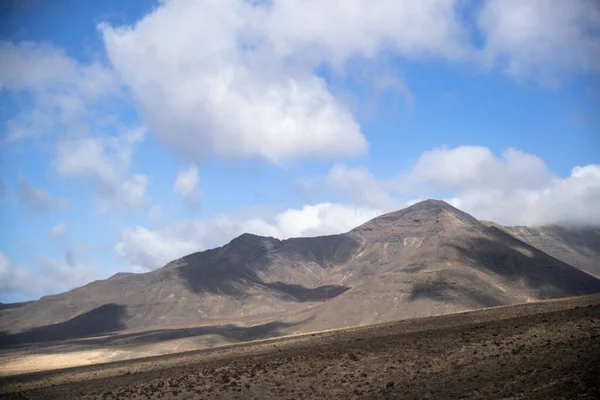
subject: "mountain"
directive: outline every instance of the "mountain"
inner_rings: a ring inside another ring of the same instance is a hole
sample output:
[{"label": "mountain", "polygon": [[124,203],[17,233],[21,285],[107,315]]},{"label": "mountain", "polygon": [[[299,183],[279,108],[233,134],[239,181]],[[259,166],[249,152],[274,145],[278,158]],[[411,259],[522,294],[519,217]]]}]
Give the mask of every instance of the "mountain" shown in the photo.
[{"label": "mountain", "polygon": [[0,310],[16,308],[23,306],[27,304],[31,303],[31,301],[27,301],[23,302],[9,303],[4,303],[0,302]]},{"label": "mountain", "polygon": [[345,234],[311,238],[278,239],[244,234],[222,247],[192,254],[171,262],[160,269],[145,274],[120,274],[61,294],[49,296],[17,307],[0,309],[0,329],[3,343],[30,342],[55,338],[92,336],[120,331],[138,331],[197,326],[284,324],[286,333],[303,332],[454,312],[493,306],[600,292],[600,280],[519,239],[510,229],[486,224],[442,201],[428,200],[402,210],[380,216]]},{"label": "mountain", "polygon": [[0,330],[20,331],[46,325],[52,325],[94,310],[106,304],[115,304],[122,308],[123,317],[115,326],[104,328],[111,330],[163,328],[195,324],[221,324],[243,320],[249,317],[268,318],[329,299],[349,288],[343,285],[326,283],[335,265],[347,263],[359,246],[356,239],[348,235],[281,240],[244,234],[222,247],[190,255],[174,261],[159,269],[145,274],[118,274],[106,280],[97,281],[62,294],[44,297],[28,305],[0,314]]},{"label": "mountain", "polygon": [[582,270],[600,279],[600,227],[583,227],[543,226],[527,227],[523,226],[505,227],[486,221],[485,223],[491,226],[495,226],[504,230],[519,239],[545,252],[550,255]]},{"label": "mountain", "polygon": [[324,304],[308,324],[311,330],[360,325],[471,310],[486,307],[519,303],[598,292],[598,280],[574,267],[509,234],[509,230],[482,223],[473,217],[441,201],[425,201],[403,210],[376,218],[351,232],[365,238],[371,251],[380,252],[372,258],[389,260],[389,264],[372,277]]}]

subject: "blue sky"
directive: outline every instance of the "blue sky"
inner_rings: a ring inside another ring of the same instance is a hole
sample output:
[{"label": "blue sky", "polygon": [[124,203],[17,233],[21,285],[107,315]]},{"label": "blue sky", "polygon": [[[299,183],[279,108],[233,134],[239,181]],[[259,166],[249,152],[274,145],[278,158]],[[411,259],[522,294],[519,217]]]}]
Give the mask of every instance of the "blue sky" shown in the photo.
[{"label": "blue sky", "polygon": [[600,115],[593,111],[600,109],[600,8],[594,0],[487,1],[473,2],[327,0],[248,2],[242,0],[138,2],[48,1],[4,2],[0,9],[0,219],[0,301],[19,301],[55,293],[122,271],[147,272],[187,253],[221,245],[245,231],[282,238],[343,232],[375,216],[429,197],[443,198],[475,216],[507,224],[600,224]]}]

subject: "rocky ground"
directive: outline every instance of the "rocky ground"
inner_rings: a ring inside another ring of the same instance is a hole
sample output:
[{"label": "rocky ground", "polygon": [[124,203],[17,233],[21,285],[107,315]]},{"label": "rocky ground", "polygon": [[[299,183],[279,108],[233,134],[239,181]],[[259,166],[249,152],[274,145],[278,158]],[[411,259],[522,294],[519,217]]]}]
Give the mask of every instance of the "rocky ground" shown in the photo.
[{"label": "rocky ground", "polygon": [[600,295],[496,308],[467,313],[404,321],[374,326],[283,338],[173,355],[0,378],[0,398],[27,399],[253,399],[276,398],[295,399],[456,398],[506,398],[539,399],[562,398],[600,398]]}]

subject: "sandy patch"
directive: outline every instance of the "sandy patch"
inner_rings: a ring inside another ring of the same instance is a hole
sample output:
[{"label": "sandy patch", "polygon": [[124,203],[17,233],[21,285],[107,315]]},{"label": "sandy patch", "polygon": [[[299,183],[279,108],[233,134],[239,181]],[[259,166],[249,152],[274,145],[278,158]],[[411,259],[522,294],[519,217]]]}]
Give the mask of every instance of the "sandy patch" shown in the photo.
[{"label": "sandy patch", "polygon": [[0,364],[3,364],[0,368],[0,376],[5,376],[23,373],[71,367],[92,364],[128,358],[132,356],[126,351],[102,350],[91,350],[87,351],[79,351],[61,354],[33,354],[5,357],[0,358]]}]

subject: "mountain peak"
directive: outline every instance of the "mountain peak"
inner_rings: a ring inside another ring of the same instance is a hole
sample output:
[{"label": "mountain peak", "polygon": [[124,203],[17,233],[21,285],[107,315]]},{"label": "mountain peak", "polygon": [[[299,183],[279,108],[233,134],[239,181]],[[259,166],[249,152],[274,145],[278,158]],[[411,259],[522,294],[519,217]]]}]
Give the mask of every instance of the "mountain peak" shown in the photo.
[{"label": "mountain peak", "polygon": [[427,199],[413,204],[407,208],[418,207],[432,207],[449,208],[453,208],[450,204],[442,200],[434,199]]},{"label": "mountain peak", "polygon": [[362,230],[371,230],[379,227],[392,225],[399,226],[406,226],[419,225],[429,222],[437,222],[444,213],[448,217],[444,220],[459,222],[468,225],[482,225],[477,219],[466,213],[441,200],[431,199],[427,199],[400,210],[388,213],[380,216],[362,225],[355,229]]},{"label": "mountain peak", "polygon": [[438,213],[443,210],[453,212],[462,212],[443,200],[431,199],[425,199],[427,200],[420,201],[400,210],[393,212],[390,214],[401,213],[405,213],[426,212],[431,214]]},{"label": "mountain peak", "polygon": [[233,239],[234,241],[237,240],[244,240],[244,241],[248,240],[252,240],[256,239],[261,238],[261,236],[254,234],[246,232],[245,232]]},{"label": "mountain peak", "polygon": [[112,280],[122,278],[126,276],[129,276],[134,274],[130,272],[118,272],[116,273],[110,277],[108,279]]},{"label": "mountain peak", "polygon": [[429,199],[414,204],[406,208],[389,214],[401,216],[408,218],[412,216],[418,219],[427,218],[431,218],[439,216],[443,211],[451,214],[467,223],[480,223],[479,221],[470,215],[456,208],[443,200]]},{"label": "mountain peak", "polygon": [[270,249],[274,247],[281,242],[277,239],[272,237],[266,237],[253,234],[249,233],[243,233],[243,234],[231,240],[227,246],[230,246],[244,248],[257,246],[258,247],[264,247]]},{"label": "mountain peak", "polygon": [[239,242],[247,243],[258,242],[262,241],[266,239],[270,239],[271,238],[260,236],[255,234],[249,233],[244,233],[232,239],[230,243]]}]

